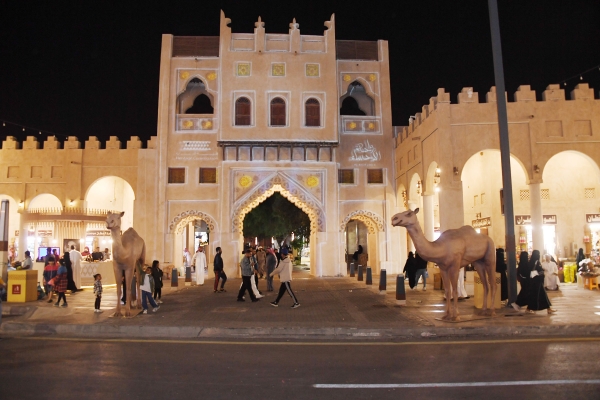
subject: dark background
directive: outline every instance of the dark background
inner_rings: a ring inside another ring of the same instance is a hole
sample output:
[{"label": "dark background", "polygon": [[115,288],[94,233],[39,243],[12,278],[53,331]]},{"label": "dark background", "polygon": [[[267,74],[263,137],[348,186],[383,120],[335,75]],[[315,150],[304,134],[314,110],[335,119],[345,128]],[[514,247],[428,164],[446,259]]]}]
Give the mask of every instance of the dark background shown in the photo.
[{"label": "dark background", "polygon": [[[45,2],[7,1],[0,3],[0,118],[7,126],[0,126],[0,140],[13,135],[22,141],[26,135],[35,135],[41,141],[53,133],[61,142],[67,136],[76,136],[83,140],[95,135],[102,140],[114,135],[125,141],[136,135],[144,141],[156,133],[160,48],[162,33],[186,36],[219,36],[220,8],[230,18],[233,32],[252,32],[258,16],[262,17],[267,33],[287,33],[293,17],[300,25],[301,34],[323,34],[325,22],[335,13],[337,40],[388,40],[390,53],[393,124],[407,125],[408,117],[420,111],[441,86],[451,93],[453,103],[462,87],[473,87],[482,102],[494,81],[487,0],[437,1],[431,0],[409,1],[177,1],[146,2],[138,1],[85,1]],[[519,85],[531,85],[541,100],[541,92],[550,84],[566,81],[567,99],[575,84],[586,82],[594,87],[597,99],[600,86],[600,0],[563,1],[547,0],[498,0],[499,6],[506,86],[510,102]]]}]

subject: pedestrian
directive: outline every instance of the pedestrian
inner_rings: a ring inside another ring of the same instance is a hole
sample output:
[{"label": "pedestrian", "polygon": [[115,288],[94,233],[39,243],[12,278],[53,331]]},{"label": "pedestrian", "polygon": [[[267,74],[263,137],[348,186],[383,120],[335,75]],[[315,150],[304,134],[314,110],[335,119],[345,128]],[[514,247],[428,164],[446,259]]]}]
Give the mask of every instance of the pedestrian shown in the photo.
[{"label": "pedestrian", "polygon": [[269,248],[267,252],[266,259],[266,275],[267,287],[267,291],[274,291],[273,284],[273,278],[270,274],[274,271],[278,263],[277,257],[273,248]]},{"label": "pedestrian", "polygon": [[51,254],[47,259],[47,263],[44,268],[43,277],[43,283],[44,287],[47,297],[47,302],[49,303],[53,302],[52,297],[54,290],[53,286],[54,284],[54,278],[57,276],[58,266],[56,265],[54,257]]},{"label": "pedestrian", "polygon": [[528,304],[529,292],[529,287],[531,270],[529,264],[528,258],[528,254],[525,250],[520,253],[519,261],[517,269],[517,279],[521,287],[516,300],[512,305],[513,308],[518,311],[522,311],[520,309]]},{"label": "pedestrian", "polygon": [[0,275],[0,326],[1,328],[2,316],[2,301],[4,294],[6,291],[5,287],[7,286]]},{"label": "pedestrian", "polygon": [[427,261],[420,257],[419,253],[415,253],[415,257],[417,268],[415,275],[415,286],[417,286],[420,278],[422,277],[423,281],[423,291],[426,291],[426,280],[428,276],[427,269]]},{"label": "pedestrian", "polygon": [[62,307],[68,307],[66,299],[66,295],[65,295],[68,285],[68,272],[65,262],[64,258],[60,260],[60,265],[57,271],[57,274],[55,278],[54,290],[58,293],[58,299],[54,306],[60,306],[61,298],[63,301]]},{"label": "pedestrian", "polygon": [[258,268],[258,276],[261,280],[265,274],[266,257],[266,253],[262,247],[261,245],[257,250],[256,255],[257,262]]},{"label": "pedestrian", "polygon": [[25,258],[23,262],[22,263],[22,270],[32,270],[33,268],[33,263],[30,254],[31,253],[27,250],[24,254],[25,254]]},{"label": "pedestrian", "polygon": [[544,271],[541,265],[540,258],[540,254],[539,250],[533,250],[529,263],[531,271],[530,277],[531,276],[528,301],[527,308],[528,306],[528,312],[533,313],[540,310],[547,310],[548,315],[557,312],[551,308],[551,304],[544,287]]},{"label": "pedestrian", "polygon": [[95,313],[100,313],[104,312],[100,309],[101,297],[102,299],[103,288],[101,280],[102,278],[101,274],[95,274],[94,276],[93,274],[94,280],[94,287],[93,292],[95,296]]},{"label": "pedestrian", "polygon": [[572,282],[577,282],[578,275],[577,273],[578,269],[582,266],[580,266],[581,261],[585,260],[586,258],[585,254],[584,253],[583,248],[579,248],[576,258],[576,267],[574,272],[573,270]]},{"label": "pedestrian", "polygon": [[254,279],[254,284],[256,289],[255,293],[255,295],[257,290],[260,295],[263,293],[258,290],[258,278],[259,272],[257,256],[257,250],[255,246],[253,246],[252,249],[252,262],[254,274],[253,281]]},{"label": "pedestrian", "polygon": [[363,247],[360,245],[359,244],[357,249],[353,254],[353,260],[356,267],[358,266],[358,263],[359,257],[363,252]]},{"label": "pedestrian", "polygon": [[417,266],[416,261],[414,255],[412,251],[408,252],[408,257],[405,264],[403,271],[406,275],[409,281],[409,286],[411,290],[415,290],[414,289],[416,285],[415,279],[415,275],[417,270]]},{"label": "pedestrian", "polygon": [[505,261],[505,250],[499,247],[496,251],[496,273],[500,273],[501,293],[501,302],[507,301],[508,297],[508,292],[507,269],[507,265]]},{"label": "pedestrian", "polygon": [[286,291],[290,296],[292,298],[293,302],[292,308],[298,308],[300,304],[297,299],[291,288],[292,272],[292,264],[290,259],[288,256],[288,248],[282,248],[281,253],[284,258],[270,275],[270,276],[274,276],[275,273],[279,274],[281,284],[278,296],[275,301],[270,303],[272,306],[277,307],[280,300]]},{"label": "pedestrian", "polygon": [[74,245],[71,245],[71,250],[69,251],[71,263],[72,263],[73,279],[76,287],[79,288],[81,287],[81,264],[83,257],[81,253],[76,249]]},{"label": "pedestrian", "polygon": [[154,300],[152,296],[155,287],[155,283],[151,273],[152,273],[151,267],[147,266],[145,270],[145,273],[141,274],[141,279],[140,286],[142,298],[142,302],[143,314],[147,314],[148,310],[148,301],[153,308],[152,312],[156,312],[160,307]]},{"label": "pedestrian", "polygon": [[203,247],[199,246],[197,251],[193,257],[191,265],[195,267],[196,285],[203,285],[205,278],[205,271],[207,267],[206,256],[205,256]]},{"label": "pedestrian", "polygon": [[542,267],[544,270],[544,285],[546,290],[550,290],[554,291],[559,290],[558,268],[555,262],[554,262],[549,254],[544,255],[545,262],[542,262]]},{"label": "pedestrian", "polygon": [[245,291],[248,291],[250,297],[253,303],[260,300],[256,297],[252,290],[251,281],[253,274],[254,269],[252,263],[252,251],[250,248],[246,248],[245,253],[240,262],[241,271],[242,279],[242,285],[240,289],[237,297],[237,301],[240,302],[246,301],[243,298]]},{"label": "pedestrian", "polygon": [[159,267],[159,260],[154,260],[151,268],[151,272],[154,282],[153,299],[159,304],[163,303],[161,299],[162,295],[163,279],[163,271]]},{"label": "pedestrian", "polygon": [[70,258],[70,252],[65,252],[63,257],[65,268],[66,266],[67,272],[67,290],[70,290],[72,294],[78,291],[78,289],[74,281],[74,276],[71,259]]},{"label": "pedestrian", "polygon": [[192,262],[192,256],[189,251],[187,247],[185,249],[184,247],[183,258],[183,276],[187,275],[186,274],[187,268],[191,268]]},{"label": "pedestrian", "polygon": [[92,257],[93,261],[102,261],[104,256],[105,255],[101,252],[99,247],[96,247],[94,252],[92,253]]},{"label": "pedestrian", "polygon": [[[213,261],[213,270],[215,275],[214,288],[214,293],[222,292],[226,292],[224,286],[227,280],[227,276],[223,268],[222,251],[221,247],[216,247],[216,254]],[[221,286],[219,291],[218,288],[219,280],[221,280]]]}]

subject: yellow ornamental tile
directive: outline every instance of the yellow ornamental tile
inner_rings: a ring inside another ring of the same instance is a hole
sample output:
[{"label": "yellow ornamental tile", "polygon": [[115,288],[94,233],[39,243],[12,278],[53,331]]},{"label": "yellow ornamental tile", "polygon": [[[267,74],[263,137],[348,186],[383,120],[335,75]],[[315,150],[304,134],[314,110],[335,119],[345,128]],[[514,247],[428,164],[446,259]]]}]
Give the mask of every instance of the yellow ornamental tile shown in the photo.
[{"label": "yellow ornamental tile", "polygon": [[374,130],[375,128],[375,124],[373,122],[369,122],[367,126],[369,130]]},{"label": "yellow ornamental tile", "polygon": [[272,66],[272,75],[275,76],[285,76],[285,64],[281,63],[273,63]]},{"label": "yellow ornamental tile", "polygon": [[203,129],[211,129],[213,125],[212,122],[213,121],[203,121],[202,124]]},{"label": "yellow ornamental tile", "polygon": [[207,77],[208,80],[212,81],[216,79],[217,75],[215,72],[212,72],[208,74]]},{"label": "yellow ornamental tile", "polygon": [[351,76],[346,74],[346,75],[343,76],[343,80],[347,82],[351,80],[352,79]]},{"label": "yellow ornamental tile", "polygon": [[241,177],[240,178],[238,182],[241,187],[245,188],[249,186],[252,182],[252,178],[250,176],[246,175],[245,175]]},{"label": "yellow ornamental tile", "polygon": [[248,63],[239,63],[237,66],[237,75],[240,76],[250,76],[250,64]]},{"label": "yellow ornamental tile", "polygon": [[307,64],[306,67],[306,76],[313,77],[318,77],[319,75],[319,64]]},{"label": "yellow ornamental tile", "polygon": [[355,122],[351,122],[348,124],[348,128],[353,130],[354,129],[358,126],[357,125]]},{"label": "yellow ornamental tile", "polygon": [[319,185],[319,178],[316,176],[312,175],[308,177],[306,181],[307,185],[308,186],[312,188],[313,187],[315,187]]},{"label": "yellow ornamental tile", "polygon": [[180,77],[181,79],[185,79],[189,78],[190,75],[188,71],[184,71],[180,73]]},{"label": "yellow ornamental tile", "polygon": [[191,129],[194,125],[193,121],[191,120],[184,120],[182,123],[182,127],[185,129]]},{"label": "yellow ornamental tile", "polygon": [[376,76],[375,74],[371,74],[368,76],[368,80],[372,82],[376,80]]}]

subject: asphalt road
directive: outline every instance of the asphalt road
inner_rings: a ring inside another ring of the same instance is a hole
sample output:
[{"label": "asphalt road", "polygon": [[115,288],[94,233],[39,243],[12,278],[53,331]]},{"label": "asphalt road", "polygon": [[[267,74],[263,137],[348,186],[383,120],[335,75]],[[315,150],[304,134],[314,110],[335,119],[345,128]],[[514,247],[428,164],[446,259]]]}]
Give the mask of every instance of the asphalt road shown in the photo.
[{"label": "asphalt road", "polygon": [[388,342],[257,342],[250,339],[234,342],[80,339],[56,338],[7,338],[0,341],[0,398],[5,399],[237,399],[404,399],[538,399],[600,399],[600,338],[526,339],[515,340]]}]

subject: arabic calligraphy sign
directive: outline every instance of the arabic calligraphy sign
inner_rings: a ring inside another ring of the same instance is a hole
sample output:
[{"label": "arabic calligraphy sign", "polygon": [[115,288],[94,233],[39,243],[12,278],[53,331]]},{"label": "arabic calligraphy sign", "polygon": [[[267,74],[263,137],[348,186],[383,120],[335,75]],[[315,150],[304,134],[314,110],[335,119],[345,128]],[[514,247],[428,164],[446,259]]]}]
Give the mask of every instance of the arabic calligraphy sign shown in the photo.
[{"label": "arabic calligraphy sign", "polygon": [[472,220],[472,224],[473,228],[478,228],[491,226],[491,217],[487,217],[483,218]]},{"label": "arabic calligraphy sign", "polygon": [[600,214],[586,214],[586,222],[589,223],[595,223],[600,222]]},{"label": "arabic calligraphy sign", "polygon": [[[531,216],[529,215],[515,215],[515,225],[520,226],[527,225],[531,225]],[[557,216],[555,215],[543,215],[542,218],[542,224],[547,225],[556,225],[557,223]]]},{"label": "arabic calligraphy sign", "polygon": [[365,140],[364,143],[359,143],[355,145],[351,155],[349,159],[351,161],[377,161],[381,159],[381,155],[379,151],[375,147],[370,144],[368,140]]}]

